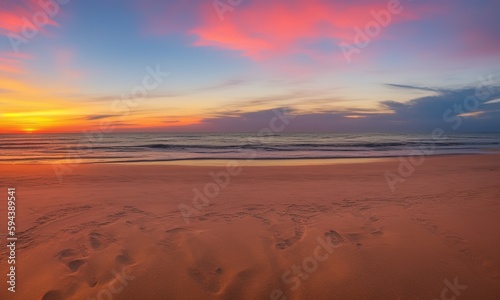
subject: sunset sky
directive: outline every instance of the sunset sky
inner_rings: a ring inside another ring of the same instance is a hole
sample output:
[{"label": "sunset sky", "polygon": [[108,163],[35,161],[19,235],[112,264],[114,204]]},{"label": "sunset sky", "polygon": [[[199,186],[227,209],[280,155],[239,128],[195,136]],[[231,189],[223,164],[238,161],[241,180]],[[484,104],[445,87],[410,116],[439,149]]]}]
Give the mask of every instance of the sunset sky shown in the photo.
[{"label": "sunset sky", "polygon": [[[149,0],[61,0],[57,7],[49,0],[0,0],[0,133],[38,132],[78,132],[98,129],[103,123],[112,124],[116,131],[257,131],[268,123],[274,109],[283,109],[296,116],[288,131],[424,131],[437,126],[451,126],[442,119],[445,112],[470,96],[478,96],[479,108],[473,111],[454,112],[448,118],[458,115],[466,120],[460,131],[490,131],[500,129],[500,33],[500,0],[463,1],[435,0],[412,1],[332,0],[187,0],[171,1]],[[131,94],[147,90],[145,98]],[[361,30],[368,40],[359,39]]]}]

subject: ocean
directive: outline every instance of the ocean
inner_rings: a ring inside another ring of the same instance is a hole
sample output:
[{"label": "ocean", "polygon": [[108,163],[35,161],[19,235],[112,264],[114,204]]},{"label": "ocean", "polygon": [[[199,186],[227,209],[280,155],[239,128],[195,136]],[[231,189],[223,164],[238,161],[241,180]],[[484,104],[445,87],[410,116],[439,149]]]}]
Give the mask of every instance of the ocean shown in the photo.
[{"label": "ocean", "polygon": [[423,152],[427,155],[478,153],[484,153],[500,148],[500,134],[459,134],[433,139],[430,134],[355,134],[301,133],[286,133],[261,137],[254,133],[228,134],[184,133],[115,133],[101,135],[87,136],[83,134],[42,134],[0,135],[0,164],[44,164],[77,161],[81,163],[112,163],[157,162],[204,159],[306,159],[329,158],[367,158],[405,156]]}]

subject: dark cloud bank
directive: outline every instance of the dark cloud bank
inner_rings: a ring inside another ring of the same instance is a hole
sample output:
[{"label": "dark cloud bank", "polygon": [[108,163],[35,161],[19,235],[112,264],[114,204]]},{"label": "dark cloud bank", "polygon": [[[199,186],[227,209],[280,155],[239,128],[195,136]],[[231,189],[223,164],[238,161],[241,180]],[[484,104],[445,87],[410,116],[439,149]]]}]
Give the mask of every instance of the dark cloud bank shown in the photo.
[{"label": "dark cloud bank", "polygon": [[436,128],[441,128],[448,132],[500,132],[500,103],[494,101],[500,98],[500,85],[483,85],[452,90],[436,89],[404,85],[390,85],[395,88],[416,89],[435,93],[432,95],[418,98],[402,103],[388,100],[380,102],[381,108],[391,113],[364,112],[332,111],[319,113],[301,114],[291,109],[283,108],[231,115],[221,115],[217,117],[205,119],[200,124],[185,126],[176,129],[180,131],[211,132],[257,132],[264,128],[268,128],[272,119],[276,117],[276,110],[283,111],[295,116],[282,131],[287,132],[430,132]]}]

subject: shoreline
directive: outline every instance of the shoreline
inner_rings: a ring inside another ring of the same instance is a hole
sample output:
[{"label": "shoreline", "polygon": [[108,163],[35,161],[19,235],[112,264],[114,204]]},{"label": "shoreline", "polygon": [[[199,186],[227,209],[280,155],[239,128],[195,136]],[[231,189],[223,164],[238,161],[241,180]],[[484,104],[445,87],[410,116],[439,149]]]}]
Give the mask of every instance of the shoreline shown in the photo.
[{"label": "shoreline", "polygon": [[[400,157],[406,158],[412,156],[408,155],[403,155],[399,156],[384,156],[362,157],[342,157],[320,158],[266,158],[246,159],[242,158],[234,159],[230,158],[224,159],[206,159],[202,158],[198,159],[181,159],[173,160],[141,161],[119,162],[107,162],[101,164],[121,164],[125,165],[129,164],[136,165],[172,165],[205,166],[223,166],[230,162],[234,162],[242,166],[305,166],[324,165],[347,164],[351,164],[368,163],[393,161]],[[424,155],[424,157],[450,157],[459,156],[482,155],[495,155],[495,153],[461,153],[459,154],[442,154]]]},{"label": "shoreline", "polygon": [[[230,162],[234,162],[242,166],[296,166],[319,165],[350,164],[366,163],[390,161],[399,158],[409,158],[413,155],[398,155],[396,156],[382,156],[360,157],[332,157],[310,158],[207,158],[197,158],[154,160],[141,160],[98,162],[84,162],[71,164],[63,161],[59,161],[38,163],[10,163],[0,162],[0,166],[8,166],[12,165],[16,166],[39,165],[112,165],[162,165],[195,166],[223,166]],[[496,155],[500,154],[500,149],[489,149],[489,151],[468,153],[453,153],[451,154],[445,153],[426,155],[421,155],[421,157],[429,158],[434,157],[449,157],[464,156],[487,155]]]}]

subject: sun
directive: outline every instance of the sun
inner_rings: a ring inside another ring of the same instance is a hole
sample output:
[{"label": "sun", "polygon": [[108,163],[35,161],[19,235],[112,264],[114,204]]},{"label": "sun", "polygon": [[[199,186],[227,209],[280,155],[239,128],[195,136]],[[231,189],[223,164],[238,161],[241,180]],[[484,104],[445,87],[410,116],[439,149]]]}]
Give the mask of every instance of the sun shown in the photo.
[{"label": "sun", "polygon": [[36,131],[37,131],[37,129],[31,128],[26,128],[22,130],[26,133],[32,134],[30,133],[32,133]]}]

